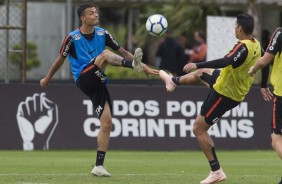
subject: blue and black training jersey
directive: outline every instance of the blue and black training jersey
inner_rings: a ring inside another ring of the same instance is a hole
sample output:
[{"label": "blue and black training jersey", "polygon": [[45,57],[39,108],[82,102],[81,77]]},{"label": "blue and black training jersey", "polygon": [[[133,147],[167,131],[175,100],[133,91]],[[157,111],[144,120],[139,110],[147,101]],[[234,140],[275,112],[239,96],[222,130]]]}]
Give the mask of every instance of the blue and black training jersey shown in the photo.
[{"label": "blue and black training jersey", "polygon": [[91,34],[82,34],[79,28],[73,31],[67,35],[62,44],[60,51],[60,55],[65,58],[69,55],[69,58],[71,66],[71,71],[73,75],[75,82],[80,75],[81,71],[95,58],[102,53],[106,46],[107,46],[114,50],[119,50],[120,46],[108,31],[102,28],[95,26],[94,32]]}]

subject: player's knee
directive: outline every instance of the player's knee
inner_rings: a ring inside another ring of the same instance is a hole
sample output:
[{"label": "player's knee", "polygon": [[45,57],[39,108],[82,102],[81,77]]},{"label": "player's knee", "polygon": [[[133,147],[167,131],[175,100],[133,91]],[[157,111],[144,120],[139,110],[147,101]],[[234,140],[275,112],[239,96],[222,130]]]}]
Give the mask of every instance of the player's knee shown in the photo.
[{"label": "player's knee", "polygon": [[105,60],[109,54],[110,51],[106,49],[100,54],[100,57]]},{"label": "player's knee", "polygon": [[101,129],[104,131],[109,132],[111,130],[112,126],[112,122],[109,118],[109,120],[104,120],[106,121],[101,122]]},{"label": "player's knee", "polygon": [[197,122],[195,122],[193,126],[193,132],[196,137],[200,135],[202,132],[201,128]]}]

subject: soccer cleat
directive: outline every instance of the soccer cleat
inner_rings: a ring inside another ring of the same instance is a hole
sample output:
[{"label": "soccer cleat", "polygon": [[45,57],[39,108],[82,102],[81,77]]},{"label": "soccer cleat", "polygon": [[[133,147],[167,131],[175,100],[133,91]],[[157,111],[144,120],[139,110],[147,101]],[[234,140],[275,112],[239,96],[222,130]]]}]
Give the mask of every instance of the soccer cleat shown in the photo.
[{"label": "soccer cleat", "polygon": [[102,166],[95,166],[92,170],[91,172],[94,176],[103,177],[109,177],[112,175]]},{"label": "soccer cleat", "polygon": [[172,80],[172,75],[168,75],[165,71],[161,70],[160,69],[159,74],[161,79],[165,82],[167,91],[169,92],[173,92],[175,90],[176,86],[176,85]]},{"label": "soccer cleat", "polygon": [[220,168],[219,170],[215,171],[211,171],[208,177],[200,182],[200,184],[212,184],[226,180],[226,176],[222,169]]},{"label": "soccer cleat", "polygon": [[138,72],[141,72],[143,70],[142,66],[142,62],[141,62],[143,57],[143,53],[141,48],[137,48],[134,53],[134,58],[132,64],[133,69]]}]

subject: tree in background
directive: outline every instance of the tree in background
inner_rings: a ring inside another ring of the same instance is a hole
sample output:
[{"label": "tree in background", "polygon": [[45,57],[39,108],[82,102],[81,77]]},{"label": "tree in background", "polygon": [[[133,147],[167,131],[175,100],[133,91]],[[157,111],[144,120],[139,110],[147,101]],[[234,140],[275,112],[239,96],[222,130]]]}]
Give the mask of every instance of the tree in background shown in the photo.
[{"label": "tree in background", "polygon": [[177,3],[173,4],[165,4],[162,6],[158,5],[149,7],[145,5],[140,7],[140,12],[139,21],[137,22],[135,35],[137,44],[144,49],[145,55],[147,52],[147,58],[149,64],[154,64],[154,58],[156,49],[159,43],[162,39],[162,37],[154,37],[146,33],[145,23],[148,17],[153,14],[161,14],[165,16],[168,21],[168,25],[171,30],[173,35],[176,36],[183,35],[187,38],[189,43],[193,44],[194,41],[193,36],[194,31],[199,30],[206,31],[206,17],[209,15],[219,15],[220,13],[219,7],[216,5],[208,5],[204,6],[187,4],[188,3]]},{"label": "tree in background", "polygon": [[[26,50],[27,54],[26,65],[25,67],[27,71],[33,68],[36,68],[40,66],[40,60],[38,59],[37,50],[37,45],[33,43],[29,42],[28,41],[26,46],[27,48]],[[19,71],[22,71],[22,50],[22,45],[18,44],[15,44],[12,49],[15,51],[10,54],[10,62],[13,64],[18,66]]]}]

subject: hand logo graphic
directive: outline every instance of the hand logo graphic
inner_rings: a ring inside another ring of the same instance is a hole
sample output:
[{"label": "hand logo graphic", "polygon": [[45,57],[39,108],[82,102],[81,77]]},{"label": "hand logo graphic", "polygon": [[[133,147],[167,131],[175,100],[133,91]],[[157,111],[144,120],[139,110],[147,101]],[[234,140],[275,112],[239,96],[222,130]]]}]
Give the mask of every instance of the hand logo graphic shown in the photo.
[{"label": "hand logo graphic", "polygon": [[48,150],[49,148],[49,142],[58,123],[58,108],[56,104],[52,101],[46,98],[46,94],[44,93],[39,94],[35,93],[32,97],[27,97],[25,101],[21,102],[18,106],[17,115],[17,121],[23,142],[23,150],[45,149]]}]

